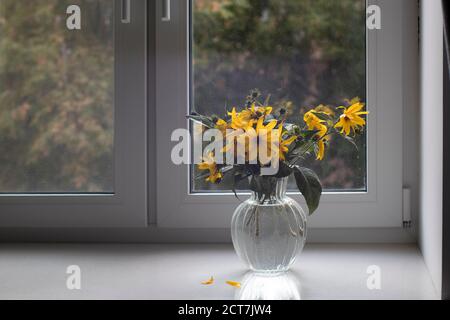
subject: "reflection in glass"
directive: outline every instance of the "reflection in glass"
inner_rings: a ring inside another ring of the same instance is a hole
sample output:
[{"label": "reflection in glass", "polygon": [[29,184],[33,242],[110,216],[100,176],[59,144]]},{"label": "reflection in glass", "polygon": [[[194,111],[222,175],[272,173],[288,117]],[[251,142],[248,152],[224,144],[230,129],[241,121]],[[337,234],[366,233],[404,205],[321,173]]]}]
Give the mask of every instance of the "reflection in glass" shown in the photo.
[{"label": "reflection in glass", "polygon": [[241,289],[236,292],[236,300],[301,300],[301,284],[297,276],[292,272],[283,273],[275,276],[254,273],[252,272],[246,274],[241,283]]},{"label": "reflection in glass", "polygon": [[[110,193],[114,192],[113,183],[114,61],[114,41],[113,0],[0,0],[0,193]],[[69,30],[65,23],[69,16],[66,12],[70,5],[78,5],[81,10],[81,30]]]},{"label": "reflection in glass", "polygon": [[[225,109],[242,106],[250,89],[259,88],[264,95],[271,94],[271,103],[275,108],[286,107],[292,121],[300,122],[300,112],[322,103],[338,105],[346,98],[359,97],[366,101],[366,61],[365,0],[341,0],[337,1],[323,0],[192,0],[192,93],[191,109],[207,115],[222,115]],[[359,152],[350,144],[336,136],[323,162],[307,160],[304,166],[313,168],[319,175],[325,189],[340,191],[366,191],[366,137],[362,136],[357,142]],[[217,186],[198,180],[192,182],[192,192],[230,190],[226,182]],[[191,177],[199,176],[195,171]]]}]

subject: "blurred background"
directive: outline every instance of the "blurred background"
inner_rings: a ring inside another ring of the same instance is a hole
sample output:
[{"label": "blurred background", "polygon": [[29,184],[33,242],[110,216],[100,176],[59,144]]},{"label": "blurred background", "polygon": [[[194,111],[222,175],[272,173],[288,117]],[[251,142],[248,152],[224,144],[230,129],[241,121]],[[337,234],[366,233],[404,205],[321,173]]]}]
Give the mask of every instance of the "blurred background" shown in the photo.
[{"label": "blurred background", "polygon": [[[113,0],[36,0],[32,1],[0,0],[0,193],[113,193],[114,67]],[[301,121],[300,113],[320,103],[338,105],[345,99],[357,96],[366,99],[365,0],[192,0],[192,109],[205,114],[222,114],[233,106],[242,107],[250,89],[259,88],[264,95],[271,94],[271,103],[277,108],[282,106],[288,108],[291,121]],[[334,138],[323,162],[309,161],[303,165],[315,168],[327,190],[366,190],[366,164],[365,135],[357,141],[359,151],[341,138]],[[82,8],[82,29],[71,31],[66,28],[66,8],[74,3]],[[226,182],[219,188],[193,178],[192,191],[226,190],[230,187]]]},{"label": "blurred background", "polygon": [[[58,193],[87,192],[106,193],[113,192],[113,119],[114,103],[113,99],[114,77],[113,10],[113,0],[36,0],[30,1],[0,0],[0,193]],[[66,27],[67,7],[74,4],[80,6],[82,11],[82,29],[70,31]]]},{"label": "blurred background", "polygon": [[[243,108],[245,99],[251,89],[257,88],[265,95],[271,94],[271,104],[278,108],[283,107],[288,108],[291,122],[302,122],[302,113],[320,104],[342,105],[347,98],[359,97],[365,101],[366,95],[366,1],[359,0],[192,0],[192,96],[191,109],[206,115],[222,115],[233,107]],[[366,135],[357,139],[358,150],[351,144],[339,137],[334,137],[323,161],[319,162],[312,157],[302,165],[312,167],[320,176],[324,187],[328,190],[345,191],[366,191]],[[201,180],[192,178],[192,192],[230,190],[230,183],[226,181],[219,186],[209,184]],[[200,173],[193,167],[193,178]],[[296,184],[290,183],[294,190]]]}]

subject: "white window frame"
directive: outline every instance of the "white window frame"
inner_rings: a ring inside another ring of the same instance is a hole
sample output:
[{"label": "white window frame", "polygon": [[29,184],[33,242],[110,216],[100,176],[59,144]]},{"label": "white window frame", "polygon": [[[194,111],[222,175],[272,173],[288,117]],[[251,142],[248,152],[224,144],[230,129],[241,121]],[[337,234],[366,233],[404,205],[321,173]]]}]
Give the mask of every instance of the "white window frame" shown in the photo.
[{"label": "white window frame", "polygon": [[[114,194],[109,195],[101,194],[52,195],[46,194],[4,194],[0,195],[0,227],[130,227],[148,227],[147,200],[147,96],[147,0],[114,0],[114,34],[115,52],[114,143]],[[130,20],[123,19],[122,8],[130,9]],[[124,1],[129,1],[126,7]]]},{"label": "white window frame", "polygon": [[[367,161],[367,192],[351,193],[325,193],[318,211],[308,220],[310,228],[386,228],[402,226],[403,156],[403,124],[402,120],[404,93],[403,69],[402,56],[407,40],[403,39],[405,17],[402,13],[406,6],[417,5],[414,0],[368,0],[368,5],[374,4],[380,6],[382,11],[382,30],[368,31],[367,42],[367,102],[370,113],[368,126]],[[228,228],[234,211],[239,202],[230,194],[190,194],[188,166],[176,166],[170,160],[171,150],[174,144],[171,140],[171,135],[174,129],[190,127],[186,118],[189,111],[189,9],[189,0],[171,0],[171,21],[164,21],[162,17],[163,5],[161,0],[156,3],[156,111],[157,155],[157,225],[161,228]],[[291,194],[299,203],[304,203],[300,194]]]}]

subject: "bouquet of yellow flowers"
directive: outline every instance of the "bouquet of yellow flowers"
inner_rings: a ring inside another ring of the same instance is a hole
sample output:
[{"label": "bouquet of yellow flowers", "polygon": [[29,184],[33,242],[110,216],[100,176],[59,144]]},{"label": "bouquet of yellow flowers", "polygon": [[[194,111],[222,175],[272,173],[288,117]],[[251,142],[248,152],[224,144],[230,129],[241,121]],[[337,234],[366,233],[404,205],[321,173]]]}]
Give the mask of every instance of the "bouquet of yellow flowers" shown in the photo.
[{"label": "bouquet of yellow flowers", "polygon": [[[322,192],[322,188],[319,178],[312,170],[301,166],[302,161],[309,156],[314,155],[318,161],[323,160],[332,135],[340,135],[350,142],[354,144],[353,138],[362,132],[366,124],[364,117],[368,112],[364,110],[365,104],[358,98],[347,100],[345,106],[334,107],[322,105],[310,110],[303,115],[301,123],[289,123],[286,109],[281,108],[275,112],[272,106],[268,104],[268,99],[261,103],[261,94],[256,89],[248,96],[245,107],[241,110],[234,108],[223,117],[201,115],[194,112],[188,117],[194,121],[201,124],[203,128],[216,130],[221,132],[223,136],[222,144],[220,150],[208,152],[198,165],[198,169],[206,172],[199,177],[211,183],[220,184],[226,175],[230,175],[233,183],[233,190],[236,195],[236,184],[248,180],[248,188],[257,193],[259,199],[262,203],[267,200],[274,191],[278,179],[285,178],[294,175],[297,186],[306,201],[310,215],[318,208]],[[224,157],[232,161],[223,161]],[[271,168],[276,170],[266,171]]]}]

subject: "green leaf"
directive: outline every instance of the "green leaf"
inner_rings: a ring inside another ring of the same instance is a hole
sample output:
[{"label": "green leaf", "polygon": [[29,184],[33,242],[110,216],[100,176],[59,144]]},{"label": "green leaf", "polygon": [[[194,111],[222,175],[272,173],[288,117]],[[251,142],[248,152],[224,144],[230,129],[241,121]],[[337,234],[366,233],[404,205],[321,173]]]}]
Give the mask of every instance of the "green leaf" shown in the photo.
[{"label": "green leaf", "polygon": [[322,112],[317,112],[313,111],[313,114],[319,118],[321,120],[328,121],[334,119],[331,116]]},{"label": "green leaf", "polygon": [[249,189],[250,188],[249,186],[248,179],[249,175],[243,172],[241,167],[237,166],[231,171],[233,174],[232,186],[232,190],[237,200],[241,201],[237,193],[237,185],[243,182],[246,182],[246,186],[245,189]]},{"label": "green leaf", "polygon": [[258,200],[260,200],[262,199],[264,195],[263,194],[262,187],[258,179],[254,176],[251,177],[250,185],[250,189],[258,194]]},{"label": "green leaf", "polygon": [[306,201],[309,211],[309,215],[311,215],[315,212],[319,205],[322,192],[322,187],[319,179],[315,172],[307,168],[296,166],[294,168],[294,173],[297,186],[299,190],[302,194]]},{"label": "green leaf", "polygon": [[274,177],[270,176],[252,176],[250,184],[250,189],[258,194],[258,198],[261,203],[267,199],[270,199],[271,195],[275,192],[276,184],[278,179]]},{"label": "green leaf", "polygon": [[271,94],[267,95],[267,96],[265,100],[263,105],[265,106],[269,106],[270,101],[271,97]]},{"label": "green leaf", "polygon": [[[287,157],[290,165],[294,164],[297,160],[298,158],[302,158],[303,159],[314,151],[314,144],[311,144],[304,140],[300,140],[293,146]],[[294,162],[292,161],[295,160]]]},{"label": "green leaf", "polygon": [[209,177],[210,173],[209,175],[209,172],[203,172],[200,174],[196,175],[194,179],[197,180],[203,180]]},{"label": "green leaf", "polygon": [[348,136],[344,136],[345,140],[346,140],[352,144],[358,153],[359,149],[354,139]]},{"label": "green leaf", "polygon": [[292,173],[292,168],[289,167],[284,161],[280,161],[279,167],[279,171],[278,171],[277,175],[274,176],[277,178],[284,178],[290,176]]},{"label": "green leaf", "polygon": [[237,176],[235,175],[233,178],[232,183],[232,187],[231,185],[232,192],[233,192],[236,199],[240,201],[241,201],[238,195],[236,190],[236,186],[238,182],[237,180],[238,180]]},{"label": "green leaf", "polygon": [[202,124],[206,127],[210,129],[216,128],[215,127],[215,125],[213,121],[208,117],[196,114],[191,115],[187,116],[187,118],[193,121],[198,122]]},{"label": "green leaf", "polygon": [[339,136],[341,137],[348,142],[355,148],[356,152],[360,151],[359,150],[358,146],[355,140],[352,137],[348,136],[344,135],[346,134],[340,134],[342,133],[338,132]]},{"label": "green leaf", "polygon": [[319,132],[319,130],[305,130],[301,132],[301,137],[305,139],[303,140],[310,140],[314,138]]}]

